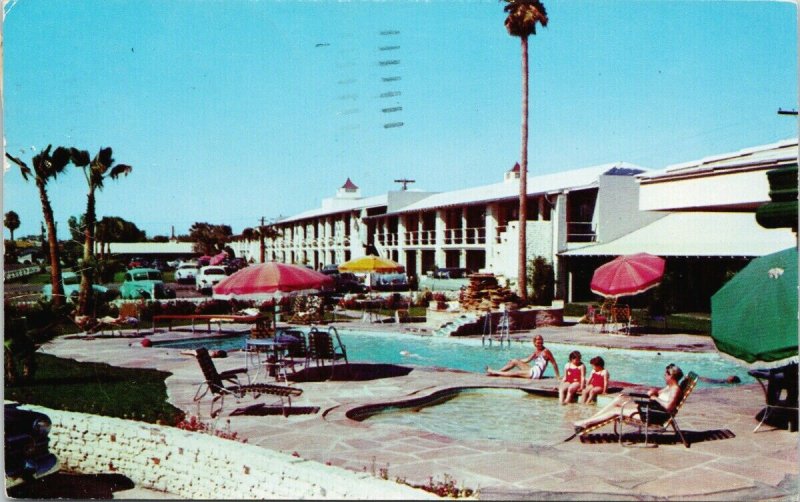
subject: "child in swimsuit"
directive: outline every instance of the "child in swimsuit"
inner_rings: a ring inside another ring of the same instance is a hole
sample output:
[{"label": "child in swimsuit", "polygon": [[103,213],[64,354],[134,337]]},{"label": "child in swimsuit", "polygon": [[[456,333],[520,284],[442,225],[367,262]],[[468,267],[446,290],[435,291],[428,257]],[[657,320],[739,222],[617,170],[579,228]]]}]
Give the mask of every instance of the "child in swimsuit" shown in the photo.
[{"label": "child in swimsuit", "polygon": [[581,355],[579,351],[572,351],[569,355],[569,362],[566,364],[564,377],[559,386],[559,400],[562,404],[566,404],[571,401],[574,396],[583,389],[585,382],[585,366],[581,361]]},{"label": "child in swimsuit", "polygon": [[582,393],[582,403],[588,403],[594,401],[597,395],[606,393],[610,376],[608,371],[604,367],[604,361],[602,357],[596,356],[590,360],[593,370],[589,377],[588,382]]}]

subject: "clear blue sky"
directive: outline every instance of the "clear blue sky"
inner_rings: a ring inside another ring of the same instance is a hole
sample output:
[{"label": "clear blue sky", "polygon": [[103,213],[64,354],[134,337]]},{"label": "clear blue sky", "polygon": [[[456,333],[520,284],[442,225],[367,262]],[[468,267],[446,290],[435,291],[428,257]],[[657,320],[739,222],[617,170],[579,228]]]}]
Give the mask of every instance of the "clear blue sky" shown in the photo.
[{"label": "clear blue sky", "polygon": [[[496,0],[351,2],[197,0],[19,0],[6,16],[4,30],[4,133],[7,151],[27,161],[48,143],[90,150],[111,145],[117,161],[134,166],[130,177],[108,183],[98,198],[98,216],[122,216],[152,235],[185,234],[195,221],[230,224],[237,233],[263,216],[272,219],[317,207],[350,177],[367,197],[398,188],[394,178],[413,178],[417,190],[445,191],[495,182],[518,160],[520,147],[520,47],[503,27],[503,3]],[[795,4],[773,2],[582,0],[545,0],[551,23],[531,39],[531,107],[529,168],[532,175],[623,160],[653,168],[797,136],[797,121],[776,111],[797,108],[797,17]],[[24,183],[16,167],[4,172],[4,212],[15,210],[23,223],[16,236],[39,232],[41,209],[34,183]],[[66,237],[67,217],[85,212],[85,181],[75,167],[49,189],[62,238]]]}]

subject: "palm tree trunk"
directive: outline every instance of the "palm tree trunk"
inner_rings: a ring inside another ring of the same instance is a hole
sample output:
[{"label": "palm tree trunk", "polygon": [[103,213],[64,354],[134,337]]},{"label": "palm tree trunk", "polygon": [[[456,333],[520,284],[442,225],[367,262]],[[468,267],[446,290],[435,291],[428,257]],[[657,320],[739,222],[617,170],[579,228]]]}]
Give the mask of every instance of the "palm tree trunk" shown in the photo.
[{"label": "palm tree trunk", "polygon": [[94,264],[92,258],[94,255],[93,251],[94,237],[94,226],[96,217],[95,212],[95,191],[94,186],[90,186],[87,198],[87,205],[84,234],[85,238],[83,260],[81,271],[81,281],[79,295],[78,311],[80,315],[88,315],[88,306],[93,280]]},{"label": "palm tree trunk", "polygon": [[528,148],[528,78],[529,74],[528,61],[528,37],[524,36],[521,39],[522,67],[522,96],[521,143],[520,176],[519,185],[520,189],[519,202],[519,238],[518,261],[518,280],[519,290],[518,294],[523,301],[528,299],[527,288],[527,180]]},{"label": "palm tree trunk", "polygon": [[37,187],[39,191],[43,214],[47,228],[49,249],[51,268],[51,280],[53,305],[60,306],[64,304],[64,292],[61,280],[61,276],[60,255],[53,212],[44,183],[37,178]]}]

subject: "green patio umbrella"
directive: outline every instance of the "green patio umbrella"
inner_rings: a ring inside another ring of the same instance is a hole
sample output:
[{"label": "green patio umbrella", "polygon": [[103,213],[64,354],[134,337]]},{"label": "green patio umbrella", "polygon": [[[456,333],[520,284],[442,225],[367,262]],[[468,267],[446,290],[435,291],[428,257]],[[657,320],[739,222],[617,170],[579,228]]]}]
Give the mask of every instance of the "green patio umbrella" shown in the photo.
[{"label": "green patio umbrella", "polygon": [[711,299],[712,313],[712,337],[719,351],[752,368],[776,368],[798,360],[798,255],[796,247],[754,259],[718,291]]}]

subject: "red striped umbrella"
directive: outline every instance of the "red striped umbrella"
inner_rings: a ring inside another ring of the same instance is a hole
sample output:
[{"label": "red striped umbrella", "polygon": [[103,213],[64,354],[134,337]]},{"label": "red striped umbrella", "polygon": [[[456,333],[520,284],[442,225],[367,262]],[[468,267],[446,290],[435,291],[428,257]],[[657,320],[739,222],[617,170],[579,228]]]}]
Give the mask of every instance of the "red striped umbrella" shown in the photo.
[{"label": "red striped umbrella", "polygon": [[658,285],[664,273],[665,260],[663,258],[645,253],[620,256],[596,269],[590,285],[591,291],[602,296],[615,298],[638,294]]},{"label": "red striped umbrella", "polygon": [[225,278],[213,287],[213,298],[226,300],[233,299],[262,301],[283,296],[317,293],[322,289],[333,287],[334,282],[331,277],[302,266],[271,262],[247,266]]}]

